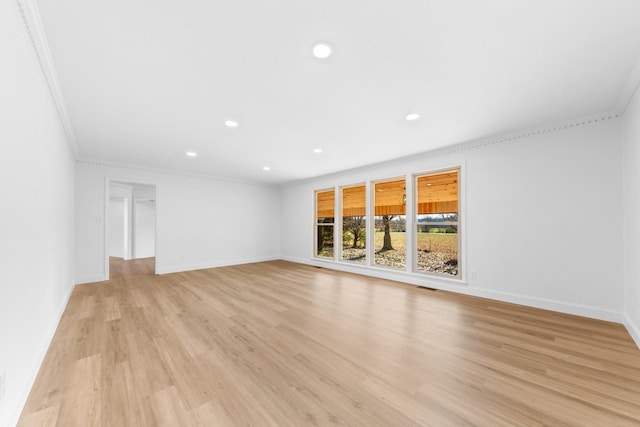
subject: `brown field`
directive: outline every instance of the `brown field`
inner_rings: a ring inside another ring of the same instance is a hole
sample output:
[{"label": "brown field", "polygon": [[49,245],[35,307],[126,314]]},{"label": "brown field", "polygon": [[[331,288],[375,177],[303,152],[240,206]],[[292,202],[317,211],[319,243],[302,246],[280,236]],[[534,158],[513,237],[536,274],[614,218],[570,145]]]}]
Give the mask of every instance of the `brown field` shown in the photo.
[{"label": "brown field", "polygon": [[[458,245],[457,234],[445,233],[418,233],[418,250],[433,252],[439,252],[451,254],[456,254]],[[406,232],[391,232],[392,247],[396,250],[402,252],[406,250]],[[377,252],[382,248],[383,244],[384,232],[378,231],[374,235],[375,249]],[[351,248],[350,241],[343,246],[345,248]]]},{"label": "brown field", "polygon": [[[458,272],[457,260],[458,250],[457,234],[433,233],[418,233],[418,252],[417,267],[419,271],[442,273],[456,276]],[[393,250],[383,252],[379,251],[383,247],[384,232],[376,232],[374,236],[375,254],[375,265],[404,269],[406,256],[406,232],[391,232]],[[363,264],[366,260],[366,251],[363,244],[361,248],[353,249],[348,241],[343,247],[343,260]]]},{"label": "brown field", "polygon": [[[457,234],[445,233],[418,233],[418,250],[426,250],[434,252],[457,253]],[[403,251],[406,249],[406,233],[402,232],[391,232],[392,245],[396,250]],[[384,232],[375,232],[375,246],[377,252],[383,245]]]}]

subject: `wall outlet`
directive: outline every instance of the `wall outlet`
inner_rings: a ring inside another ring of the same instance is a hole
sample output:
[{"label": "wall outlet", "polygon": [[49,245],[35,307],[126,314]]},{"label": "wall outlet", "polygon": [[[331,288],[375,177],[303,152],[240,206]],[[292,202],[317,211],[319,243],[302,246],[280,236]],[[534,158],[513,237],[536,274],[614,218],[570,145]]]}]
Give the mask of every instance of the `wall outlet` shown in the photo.
[{"label": "wall outlet", "polygon": [[476,280],[477,278],[477,272],[475,271],[471,271],[471,278],[472,280]]}]

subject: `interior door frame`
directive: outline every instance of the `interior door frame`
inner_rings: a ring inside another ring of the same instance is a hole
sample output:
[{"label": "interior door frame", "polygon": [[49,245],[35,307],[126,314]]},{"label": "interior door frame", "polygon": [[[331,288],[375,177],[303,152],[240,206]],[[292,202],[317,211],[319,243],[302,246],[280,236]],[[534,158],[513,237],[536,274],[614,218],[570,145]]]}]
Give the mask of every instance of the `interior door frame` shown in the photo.
[{"label": "interior door frame", "polygon": [[[159,211],[160,185],[156,182],[121,177],[105,176],[104,207],[104,233],[103,237],[104,243],[104,274],[105,280],[109,280],[110,276],[109,260],[110,228],[110,191],[112,183],[122,183],[148,185],[154,186],[155,190],[155,224],[154,228],[155,238],[155,274],[158,274],[160,240],[158,231],[159,229]],[[133,205],[133,196],[131,202]]]}]

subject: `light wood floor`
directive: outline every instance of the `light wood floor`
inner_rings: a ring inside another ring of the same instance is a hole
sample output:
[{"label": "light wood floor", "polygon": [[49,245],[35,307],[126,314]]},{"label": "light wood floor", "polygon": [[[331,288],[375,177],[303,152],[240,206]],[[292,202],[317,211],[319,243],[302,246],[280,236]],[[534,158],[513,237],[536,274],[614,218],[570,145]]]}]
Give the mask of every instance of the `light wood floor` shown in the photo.
[{"label": "light wood floor", "polygon": [[640,425],[640,352],[621,325],[550,312],[279,261],[156,276],[147,274],[124,274],[107,282],[78,286],[73,293],[20,420],[20,426],[190,426],[303,426],[307,425],[378,426],[550,425],[603,426]]},{"label": "light wood floor", "polygon": [[142,258],[125,261],[121,258],[113,257],[109,257],[109,275],[111,280],[128,276],[147,275],[153,275],[155,272],[155,257],[146,258]]}]

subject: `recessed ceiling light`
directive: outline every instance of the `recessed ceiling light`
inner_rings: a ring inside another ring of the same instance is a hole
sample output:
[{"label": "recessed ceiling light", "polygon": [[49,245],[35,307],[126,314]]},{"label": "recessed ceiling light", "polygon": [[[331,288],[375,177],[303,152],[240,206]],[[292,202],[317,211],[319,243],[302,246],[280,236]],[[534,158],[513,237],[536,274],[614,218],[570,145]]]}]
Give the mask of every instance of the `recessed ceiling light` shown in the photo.
[{"label": "recessed ceiling light", "polygon": [[238,127],[238,122],[231,120],[226,120],[225,123],[226,126],[229,127],[234,127],[232,128]]},{"label": "recessed ceiling light", "polygon": [[314,56],[320,59],[324,59],[330,56],[332,52],[332,49],[330,45],[324,42],[317,42],[313,47],[312,51]]},{"label": "recessed ceiling light", "polygon": [[406,120],[411,121],[417,120],[421,117],[420,114],[416,113],[412,113],[406,116]]},{"label": "recessed ceiling light", "polygon": [[192,151],[188,151],[187,153],[186,151],[186,155],[190,157],[196,157],[197,155],[197,153]]},{"label": "recessed ceiling light", "polygon": [[320,148],[316,148],[312,151],[315,153],[321,153],[324,151]]},{"label": "recessed ceiling light", "polygon": [[263,169],[265,171],[269,171],[272,169],[268,166],[264,166]]}]

